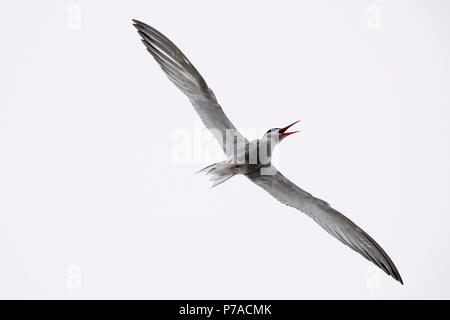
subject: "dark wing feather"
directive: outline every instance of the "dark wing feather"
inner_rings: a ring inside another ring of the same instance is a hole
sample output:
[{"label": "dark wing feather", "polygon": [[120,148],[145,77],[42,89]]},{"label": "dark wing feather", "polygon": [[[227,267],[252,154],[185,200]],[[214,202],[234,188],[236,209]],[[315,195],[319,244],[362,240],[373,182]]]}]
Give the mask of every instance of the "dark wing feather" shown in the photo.
[{"label": "dark wing feather", "polygon": [[397,269],[392,261],[380,245],[365,232],[349,219],[334,209],[326,202],[315,197],[301,189],[290,181],[273,167],[274,175],[262,175],[259,170],[248,176],[249,179],[272,195],[274,197],[284,204],[295,208],[306,214],[310,217],[330,234],[343,243],[376,265],[389,275],[403,284],[402,279]]},{"label": "dark wing feather", "polygon": [[152,27],[144,23],[137,20],[133,20],[134,24],[142,38],[142,41],[149,52],[158,63],[171,81],[188,97],[205,125],[213,134],[226,154],[229,155],[234,151],[234,145],[243,146],[247,141],[238,131],[227,117],[218,103],[213,92],[207,85],[205,81],[200,74],[187,58],[168,38]]}]

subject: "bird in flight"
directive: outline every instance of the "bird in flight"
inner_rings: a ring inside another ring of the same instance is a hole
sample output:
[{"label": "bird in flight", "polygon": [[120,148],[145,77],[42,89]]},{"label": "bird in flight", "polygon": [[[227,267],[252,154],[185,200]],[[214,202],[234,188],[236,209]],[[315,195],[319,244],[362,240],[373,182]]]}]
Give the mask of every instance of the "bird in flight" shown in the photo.
[{"label": "bird in flight", "polygon": [[250,141],[241,135],[225,114],[222,108],[218,103],[213,92],[208,86],[200,74],[183,53],[165,36],[154,28],[137,20],[132,21],[142,39],[143,44],[172,82],[187,96],[206,127],[210,130],[221,146],[227,159],[209,166],[199,171],[211,176],[213,187],[238,174],[244,175],[251,181],[266,191],[282,203],[306,214],[330,234],[338,240],[358,253],[376,265],[386,273],[402,284],[402,279],[395,265],[380,245],[365,232],[349,219],[333,208],[326,202],[313,196],[300,188],[279,172],[271,163],[272,152],[275,146],[288,136],[294,133],[287,130],[297,122],[284,127],[270,129],[261,139]]}]

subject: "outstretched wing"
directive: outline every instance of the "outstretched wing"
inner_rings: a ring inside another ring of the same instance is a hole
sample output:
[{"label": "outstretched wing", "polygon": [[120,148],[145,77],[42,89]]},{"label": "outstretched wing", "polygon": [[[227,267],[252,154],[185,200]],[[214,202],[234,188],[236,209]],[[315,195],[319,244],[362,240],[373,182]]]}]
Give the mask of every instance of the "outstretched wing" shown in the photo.
[{"label": "outstretched wing", "polygon": [[247,141],[237,130],[225,114],[216,99],[213,92],[207,85],[205,81],[196,69],[186,57],[168,38],[152,27],[144,23],[137,20],[133,20],[134,24],[142,38],[142,41],[150,53],[173,83],[188,97],[205,125],[213,134],[227,155],[233,152],[235,144],[242,147]]},{"label": "outstretched wing", "polygon": [[397,269],[392,261],[380,245],[365,232],[349,219],[334,209],[326,202],[315,197],[301,189],[285,177],[273,167],[274,175],[264,175],[257,171],[255,173],[248,175],[248,178],[256,184],[264,189],[274,197],[284,204],[295,208],[305,213],[310,217],[330,234],[343,243],[379,267],[389,275],[403,284],[402,279]]}]

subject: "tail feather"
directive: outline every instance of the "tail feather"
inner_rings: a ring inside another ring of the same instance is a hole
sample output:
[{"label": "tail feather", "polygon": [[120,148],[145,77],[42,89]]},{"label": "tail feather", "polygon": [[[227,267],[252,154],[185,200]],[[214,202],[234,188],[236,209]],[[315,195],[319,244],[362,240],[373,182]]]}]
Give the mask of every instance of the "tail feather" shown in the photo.
[{"label": "tail feather", "polygon": [[208,174],[210,171],[214,170],[214,169],[217,164],[215,163],[213,164],[212,164],[196,172],[195,174],[202,173]]},{"label": "tail feather", "polygon": [[233,174],[228,174],[230,175],[217,176],[213,176],[211,179],[213,182],[212,186],[209,188],[212,188],[226,181],[235,175]]},{"label": "tail feather", "polygon": [[231,171],[232,166],[229,165],[224,162],[218,162],[220,163],[215,163],[204,168],[197,172],[198,173],[204,173],[211,176],[210,180],[213,182],[211,188],[216,186],[224,182],[229,179],[235,175],[236,174]]}]

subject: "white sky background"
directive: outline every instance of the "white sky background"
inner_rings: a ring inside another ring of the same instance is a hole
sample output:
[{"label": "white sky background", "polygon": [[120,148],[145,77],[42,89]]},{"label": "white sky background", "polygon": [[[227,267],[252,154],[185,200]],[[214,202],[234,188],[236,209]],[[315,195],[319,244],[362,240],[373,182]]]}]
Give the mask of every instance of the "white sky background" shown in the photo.
[{"label": "white sky background", "polygon": [[[271,1],[225,1],[15,1],[5,0],[0,3],[0,88],[0,298],[363,298],[450,298],[450,168],[450,1]],[[188,100],[169,81],[145,49],[130,22],[133,17],[153,25],[173,40],[199,69],[234,124],[244,130],[267,130],[301,119],[301,133],[284,140],[277,150],[279,169],[302,188],[322,198],[366,230],[390,254],[405,282],[404,286],[371,267],[370,263],[338,242],[302,213],[284,206],[242,177],[235,177],[211,191],[206,177],[192,173],[221,158],[193,160],[190,164],[175,164],[173,133],[181,129],[193,133],[199,121]]]}]

